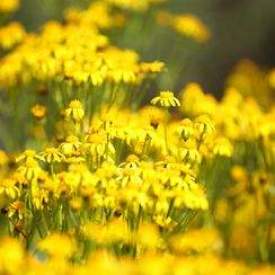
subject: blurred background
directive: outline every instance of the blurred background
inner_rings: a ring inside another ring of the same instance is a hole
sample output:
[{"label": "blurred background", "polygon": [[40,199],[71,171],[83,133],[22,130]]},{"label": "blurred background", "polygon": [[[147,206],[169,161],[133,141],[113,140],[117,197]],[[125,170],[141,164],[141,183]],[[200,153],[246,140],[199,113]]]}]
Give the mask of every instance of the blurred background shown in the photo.
[{"label": "blurred background", "polygon": [[[127,39],[122,36],[114,42],[120,46],[126,47],[137,50],[145,60],[159,59],[165,61],[170,59],[177,60],[177,66],[169,65],[169,72],[165,74],[161,80],[161,88],[180,90],[188,81],[197,81],[208,91],[219,97],[222,92],[226,78],[232,69],[240,59],[250,59],[264,68],[272,68],[275,64],[275,0],[171,0],[164,4],[174,14],[191,13],[199,17],[208,27],[211,32],[211,39],[206,43],[200,44],[181,37],[164,28],[149,28],[150,21],[147,14],[142,15],[145,22],[145,26],[134,29],[134,37],[127,35]],[[69,6],[76,5],[86,6],[89,0],[23,0],[20,10],[14,15],[14,19],[23,22],[29,31],[38,30],[43,23],[50,19],[61,19],[65,9]]]}]

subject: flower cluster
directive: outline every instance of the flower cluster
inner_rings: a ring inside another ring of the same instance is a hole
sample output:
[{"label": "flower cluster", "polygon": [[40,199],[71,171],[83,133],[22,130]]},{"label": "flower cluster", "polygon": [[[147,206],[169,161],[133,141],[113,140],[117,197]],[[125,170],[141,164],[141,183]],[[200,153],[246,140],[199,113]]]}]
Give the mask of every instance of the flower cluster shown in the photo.
[{"label": "flower cluster", "polygon": [[[198,166],[202,160],[205,148],[214,149],[206,141],[214,131],[213,123],[206,117],[199,117],[195,120],[171,121],[171,117],[165,111],[152,107],[146,107],[137,114],[129,111],[105,110],[99,113],[90,121],[85,115],[82,104],[79,100],[73,100],[64,111],[64,118],[61,122],[65,128],[56,138],[54,144],[39,152],[28,149],[17,157],[18,169],[5,178],[2,186],[6,201],[7,214],[10,218],[11,227],[15,228],[19,219],[22,223],[23,232],[29,232],[33,226],[34,219],[25,214],[30,211],[37,211],[48,217],[53,210],[59,216],[60,209],[64,209],[63,217],[59,223],[51,224],[50,219],[46,219],[47,228],[57,229],[61,226],[77,227],[90,220],[96,220],[99,216],[104,220],[112,219],[118,213],[130,224],[134,223],[139,224],[140,220],[147,220],[155,223],[165,230],[182,227],[188,220],[189,212],[208,209],[208,204],[204,188],[198,181]],[[36,110],[40,106],[36,106],[32,109],[38,117],[43,110]],[[22,210],[14,211],[14,204],[22,206]],[[29,197],[28,205],[24,203],[26,197]],[[81,221],[75,225],[75,219]],[[154,113],[161,118],[154,117]]]},{"label": "flower cluster", "polygon": [[163,65],[162,63],[141,63],[136,53],[129,50],[122,50],[108,44],[108,38],[99,33],[97,29],[90,26],[70,24],[66,25],[62,25],[56,22],[50,22],[45,25],[41,34],[37,35],[31,34],[25,38],[24,42],[11,53],[5,56],[1,63],[1,71],[0,82],[1,86],[26,84],[33,81],[50,82],[59,82],[64,80],[73,85],[79,85],[83,84],[93,86],[100,86],[106,83],[113,83],[117,84],[122,83],[132,85],[140,83],[151,74],[161,72]]}]

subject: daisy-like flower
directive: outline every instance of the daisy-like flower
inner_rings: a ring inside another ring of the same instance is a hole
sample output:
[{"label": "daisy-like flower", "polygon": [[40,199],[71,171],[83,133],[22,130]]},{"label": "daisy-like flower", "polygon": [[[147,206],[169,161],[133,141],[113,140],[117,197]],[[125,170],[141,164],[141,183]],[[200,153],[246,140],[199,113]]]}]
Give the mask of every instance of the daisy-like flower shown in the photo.
[{"label": "daisy-like flower", "polygon": [[169,91],[161,91],[159,96],[155,97],[151,100],[151,104],[156,105],[158,105],[162,107],[173,107],[180,106],[180,104],[179,100],[175,97],[173,92]]},{"label": "daisy-like flower", "polygon": [[84,116],[84,110],[82,104],[79,100],[72,100],[69,105],[69,106],[65,111],[65,116],[67,119],[71,119],[76,122],[81,122]]},{"label": "daisy-like flower", "polygon": [[63,154],[57,148],[51,147],[52,148],[47,148],[41,153],[41,157],[43,161],[48,163],[57,162],[61,162],[64,158]]}]

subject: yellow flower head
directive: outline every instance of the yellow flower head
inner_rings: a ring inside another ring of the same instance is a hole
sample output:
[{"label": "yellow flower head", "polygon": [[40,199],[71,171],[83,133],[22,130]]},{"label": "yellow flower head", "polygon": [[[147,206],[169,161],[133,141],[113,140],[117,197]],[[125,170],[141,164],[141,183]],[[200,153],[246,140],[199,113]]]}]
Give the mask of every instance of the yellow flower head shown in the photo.
[{"label": "yellow flower head", "polygon": [[75,122],[79,122],[82,121],[83,118],[85,113],[84,112],[83,106],[81,102],[78,100],[74,100],[70,102],[69,106],[65,111],[65,116],[67,119],[71,119]]},{"label": "yellow flower head", "polygon": [[19,6],[20,0],[1,0],[0,3],[0,12],[7,13],[15,11]]},{"label": "yellow flower head", "polygon": [[151,103],[154,105],[160,105],[162,107],[173,107],[180,106],[180,104],[179,100],[175,97],[173,92],[169,91],[161,91],[159,96],[155,97],[151,100]]},{"label": "yellow flower head", "polygon": [[16,158],[16,162],[18,163],[22,161],[23,162],[25,162],[29,160],[29,159],[33,159],[37,158],[37,154],[35,150],[31,150],[29,149],[27,150],[26,150]]},{"label": "yellow flower head", "polygon": [[[5,49],[3,50],[8,50],[10,49],[19,43],[24,39],[26,35],[25,31],[23,27],[20,23],[16,22],[13,22],[1,28],[0,29],[0,48]],[[0,5],[1,7],[1,2]]]},{"label": "yellow flower head", "polygon": [[8,164],[9,160],[10,160],[8,155],[5,151],[1,150],[0,151],[0,167],[5,165]]},{"label": "yellow flower head", "polygon": [[66,138],[66,141],[60,144],[60,149],[61,153],[65,155],[67,157],[69,157],[75,154],[79,154],[78,153],[81,143],[78,138],[78,137],[71,135]]},{"label": "yellow flower head", "polygon": [[43,105],[36,104],[36,105],[32,107],[31,111],[33,116],[38,119],[43,119],[41,118],[45,117],[46,113],[47,110],[45,106]]},{"label": "yellow flower head", "polygon": [[233,147],[229,140],[226,138],[220,137],[215,140],[215,143],[213,151],[215,155],[218,155],[227,157],[231,157],[233,153]]},{"label": "yellow flower head", "polygon": [[180,137],[182,137],[185,141],[194,136],[194,131],[195,133],[193,122],[189,119],[183,119],[178,125],[177,129],[177,133],[178,133]]},{"label": "yellow flower head", "polygon": [[3,274],[16,274],[20,273],[19,270],[23,270],[22,269],[24,265],[24,251],[22,246],[18,240],[7,237],[1,239],[0,258],[0,273]]},{"label": "yellow flower head", "polygon": [[213,229],[209,229],[205,228],[206,229],[194,229],[187,232],[183,234],[179,234],[174,236],[170,239],[170,245],[173,250],[178,253],[186,253],[195,252],[199,253],[212,252],[218,252],[222,249],[223,245],[222,241],[217,231]]},{"label": "yellow flower head", "polygon": [[59,258],[59,259],[71,257],[75,250],[75,244],[73,239],[66,235],[62,235],[57,233],[53,233],[44,239],[39,242],[38,247],[49,255],[54,258]]},{"label": "yellow flower head", "polygon": [[63,154],[56,148],[52,147],[50,148],[46,148],[41,154],[42,160],[48,163],[59,162],[61,162],[64,158]]},{"label": "yellow flower head", "polygon": [[145,73],[157,73],[162,72],[165,66],[165,64],[164,63],[159,61],[154,61],[156,62],[146,63],[141,63],[140,66],[141,71]]},{"label": "yellow flower head", "polygon": [[33,179],[38,177],[41,172],[41,169],[38,162],[35,159],[31,158],[27,158],[25,161],[25,163],[21,165],[18,169],[18,172],[22,173],[22,174],[28,181],[32,181]]},{"label": "yellow flower head", "polygon": [[195,127],[197,128],[199,135],[210,135],[215,132],[215,127],[214,123],[211,118],[207,115],[202,115],[198,117],[197,117],[195,121]]},{"label": "yellow flower head", "polygon": [[214,115],[217,111],[217,107],[218,105],[216,100],[212,95],[205,93],[201,86],[197,83],[190,82],[182,90],[180,94],[181,104],[181,109],[183,113],[193,117],[204,114]]},{"label": "yellow flower head", "polygon": [[210,38],[211,34],[209,30],[205,24],[197,17],[191,14],[181,14],[177,15],[169,13],[169,12],[162,11],[158,13],[157,19],[160,25],[169,26],[174,30],[180,34],[189,38],[191,38],[200,43],[205,42]]}]

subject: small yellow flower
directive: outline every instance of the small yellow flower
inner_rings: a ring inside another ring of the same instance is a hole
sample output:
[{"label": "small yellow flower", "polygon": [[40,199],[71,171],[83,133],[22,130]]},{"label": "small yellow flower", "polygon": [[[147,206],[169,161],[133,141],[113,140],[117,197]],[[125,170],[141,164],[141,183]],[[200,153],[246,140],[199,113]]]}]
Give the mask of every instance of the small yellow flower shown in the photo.
[{"label": "small yellow flower", "polygon": [[22,162],[27,162],[29,160],[33,160],[39,158],[35,150],[28,149],[26,150],[16,158],[16,161],[17,163]]},{"label": "small yellow flower", "polygon": [[107,136],[105,132],[100,132],[96,133],[92,133],[86,137],[86,141],[83,147],[83,151],[87,154],[94,157],[99,158],[103,157],[105,155],[109,160],[109,157],[114,156],[115,152],[115,149],[112,143],[108,141],[108,140]]},{"label": "small yellow flower", "polygon": [[162,71],[163,71],[163,70],[165,66],[166,65],[162,62],[156,61],[155,62],[147,63],[141,63],[140,66],[141,71],[145,73],[158,73]]},{"label": "small yellow flower", "polygon": [[70,102],[69,106],[65,111],[65,116],[67,119],[71,119],[75,122],[81,122],[84,116],[84,111],[82,103],[78,100],[74,100]]},{"label": "small yellow flower", "polygon": [[16,11],[14,10],[18,9],[20,1],[18,0],[1,0],[0,3],[0,12],[2,12],[6,13]]},{"label": "small yellow flower", "polygon": [[1,150],[0,151],[0,167],[3,166],[7,165],[9,163],[9,159],[10,160],[8,155],[5,151]]},{"label": "small yellow flower", "polygon": [[33,179],[39,177],[37,176],[41,173],[41,169],[38,162],[34,159],[32,158],[28,158],[30,159],[26,159],[25,163],[21,165],[18,169],[18,172],[22,173],[28,181],[32,181]]},{"label": "small yellow flower", "polygon": [[57,162],[61,162],[64,158],[63,154],[56,148],[55,148],[51,147],[53,148],[48,148],[44,150],[41,154],[42,160],[48,163]]},{"label": "small yellow flower", "polygon": [[8,217],[10,218],[15,215],[17,215],[20,220],[22,220],[24,215],[25,207],[24,203],[20,201],[18,201],[18,200],[10,204],[8,211]]},{"label": "small yellow flower", "polygon": [[3,274],[19,274],[22,270],[24,268],[25,262],[24,255],[25,253],[20,241],[9,237],[6,237],[1,239],[0,258],[0,273]]},{"label": "small yellow flower", "polygon": [[188,37],[192,38],[196,41],[201,43],[205,42],[209,39],[211,35],[210,32],[203,22],[197,17],[191,14],[182,14],[184,15],[174,16],[172,22],[172,28],[173,28],[179,33]]},{"label": "small yellow flower", "polygon": [[221,137],[216,139],[213,151],[215,155],[218,155],[227,157],[231,157],[233,152],[233,147],[229,140]]},{"label": "small yellow flower", "polygon": [[210,135],[215,131],[215,127],[214,123],[211,118],[207,115],[202,115],[198,117],[197,117],[195,121],[195,126],[197,129],[200,135]]},{"label": "small yellow flower", "polygon": [[189,119],[183,119],[179,124],[177,128],[177,132],[181,138],[185,141],[194,136],[194,127],[193,122]]},{"label": "small yellow flower", "polygon": [[134,235],[134,239],[137,243],[139,245],[146,248],[155,249],[159,247],[161,242],[160,235],[157,226],[154,224],[144,223],[140,225],[138,232]]},{"label": "small yellow flower", "polygon": [[77,197],[78,198],[73,198],[73,199],[69,201],[70,206],[73,210],[78,211],[81,209],[83,202],[81,198]]},{"label": "small yellow flower", "polygon": [[15,199],[20,193],[20,192],[14,180],[8,178],[1,181],[0,188],[0,195],[4,194],[10,198]]},{"label": "small yellow flower", "polygon": [[178,234],[173,236],[169,241],[169,243],[172,249],[173,250],[178,253],[186,253],[195,252],[199,253],[208,252],[218,252],[222,250],[223,244],[218,232],[213,229],[204,228],[206,229],[194,229],[184,233],[185,234]]},{"label": "small yellow flower", "polygon": [[38,104],[36,104],[36,105],[32,107],[31,111],[33,116],[38,119],[43,119],[41,118],[45,117],[46,113],[47,110],[45,106]]},{"label": "small yellow flower", "polygon": [[130,168],[138,168],[140,165],[140,161],[138,157],[139,156],[137,156],[133,154],[132,154],[128,156],[126,160],[126,162],[120,164],[121,167]]},{"label": "small yellow flower", "polygon": [[234,181],[238,182],[242,182],[247,183],[248,181],[248,173],[244,167],[236,165],[237,166],[233,166],[231,170],[231,177]]},{"label": "small yellow flower", "polygon": [[151,104],[155,105],[159,105],[163,107],[173,107],[180,106],[180,104],[179,100],[175,97],[173,92],[169,91],[161,91],[159,96],[155,97],[151,100]]},{"label": "small yellow flower", "polygon": [[78,138],[78,137],[71,135],[66,138],[66,141],[60,144],[59,149],[61,152],[67,159],[73,157],[78,157],[80,154],[80,149],[81,143]]},{"label": "small yellow flower", "polygon": [[74,253],[75,249],[75,244],[74,240],[69,237],[69,236],[56,233],[53,233],[45,238],[45,239],[41,240],[38,245],[39,249],[40,249],[45,252],[50,256],[53,258],[64,259],[69,257]]},{"label": "small yellow flower", "polygon": [[[16,45],[22,42],[26,35],[26,33],[23,27],[20,23],[16,22],[11,22],[11,23],[1,28],[0,29],[0,49],[6,50],[10,50],[11,49]],[[1,11],[1,7],[0,8],[0,13]],[[1,2],[0,5],[1,6]]]}]

